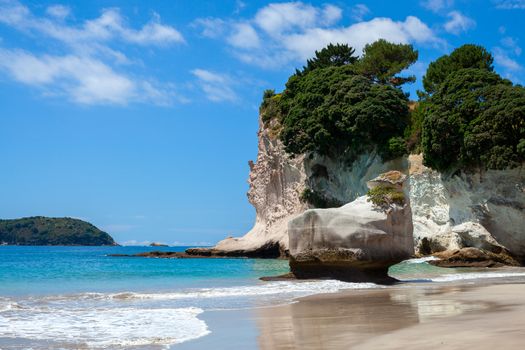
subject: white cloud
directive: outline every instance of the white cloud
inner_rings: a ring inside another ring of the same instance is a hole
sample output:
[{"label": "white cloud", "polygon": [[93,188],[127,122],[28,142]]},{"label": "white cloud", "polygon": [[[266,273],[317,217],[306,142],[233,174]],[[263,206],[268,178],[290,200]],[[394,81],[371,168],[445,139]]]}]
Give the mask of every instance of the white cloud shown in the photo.
[{"label": "white cloud", "polygon": [[395,21],[389,18],[375,18],[369,21],[355,23],[349,26],[337,26],[338,21],[343,17],[340,8],[330,5],[317,7],[299,2],[282,3],[270,4],[258,10],[252,19],[246,19],[242,21],[209,19],[199,20],[204,31],[209,30],[209,26],[218,23],[226,27],[226,42],[231,48],[234,55],[243,62],[260,66],[266,68],[275,68],[294,62],[303,62],[314,54],[318,50],[330,43],[345,43],[355,48],[357,53],[361,53],[363,47],[367,44],[382,38],[397,43],[413,43],[433,45],[442,45],[443,41],[435,36],[434,32],[417,17],[409,16],[403,21]]},{"label": "white cloud", "polygon": [[321,24],[326,25],[330,25],[337,22],[338,21],[342,18],[342,9],[336,6],[332,5],[325,5],[325,6],[322,11],[322,20]]},{"label": "white cloud", "polygon": [[155,14],[152,21],[143,26],[140,30],[136,31],[125,27],[119,28],[124,39],[129,42],[144,45],[167,45],[173,43],[183,43],[185,41],[181,33],[171,26],[162,25],[160,21],[160,15]]},{"label": "white cloud", "polygon": [[224,20],[217,18],[198,18],[190,25],[196,28],[200,28],[202,36],[210,38],[218,38],[223,36],[225,32],[228,28],[228,24]]},{"label": "white cloud", "polygon": [[72,45],[77,45],[81,43],[97,43],[118,40],[144,45],[164,45],[184,42],[183,35],[173,27],[161,24],[159,16],[155,13],[151,21],[138,30],[129,27],[117,8],[103,10],[100,16],[92,20],[85,21],[82,26],[72,26],[47,18],[40,18],[32,15],[28,8],[17,2],[10,2],[0,4],[0,22],[20,30],[31,31],[63,42]]},{"label": "white cloud", "polygon": [[255,30],[250,24],[246,23],[234,23],[233,26],[233,32],[227,39],[228,43],[233,46],[239,48],[251,49],[252,48],[259,48],[260,44],[259,36]]},{"label": "white cloud", "polygon": [[210,101],[217,102],[221,102],[225,101],[234,102],[237,100],[237,96],[232,88],[233,82],[229,76],[202,69],[196,69],[191,72],[198,80],[199,85]]},{"label": "white cloud", "polygon": [[356,4],[352,9],[352,18],[357,21],[362,21],[366,15],[370,13],[370,9],[364,4]]},{"label": "white cloud", "polygon": [[515,60],[510,57],[507,52],[499,47],[496,47],[493,51],[493,52],[495,63],[499,65],[505,69],[505,70],[515,72],[523,70],[523,66],[522,66]]},{"label": "white cloud", "polygon": [[238,14],[239,13],[246,7],[246,3],[240,0],[236,0],[235,11],[234,9],[234,14]]},{"label": "white cloud", "polygon": [[0,49],[0,70],[4,71],[16,81],[28,85],[39,88],[47,95],[54,96],[65,96],[73,102],[81,104],[113,104],[124,105],[131,101],[147,102],[162,105],[169,104],[169,96],[173,97],[173,93],[167,90],[163,90],[146,81],[137,81],[115,71],[109,66],[99,60],[92,58],[72,55],[60,56],[53,56],[47,55],[37,56],[21,50],[12,50]]},{"label": "white cloud", "polygon": [[458,35],[462,32],[465,32],[475,27],[477,23],[472,19],[465,16],[458,11],[452,11],[448,13],[449,20],[445,23],[444,27],[446,31],[453,34]]},{"label": "white cloud", "polygon": [[311,5],[300,2],[289,2],[287,3],[273,3],[266,6],[259,10],[255,15],[254,22],[270,36],[279,36],[286,32],[296,29],[303,29],[312,28],[318,26],[328,26],[338,21],[341,17],[342,10],[332,5],[327,5],[323,8],[318,8]]},{"label": "white cloud", "polygon": [[71,9],[67,6],[61,5],[53,5],[48,7],[47,6],[46,13],[51,16],[59,19],[63,19],[67,18],[70,14],[71,13]]},{"label": "white cloud", "polygon": [[525,9],[525,0],[494,0],[495,4],[498,9]]},{"label": "white cloud", "polygon": [[409,16],[404,22],[395,22],[388,18],[377,18],[367,22],[361,22],[345,28],[335,29],[327,29],[317,28],[308,30],[303,33],[291,35],[284,42],[285,48],[294,53],[298,59],[303,61],[312,56],[313,52],[325,46],[330,43],[347,43],[356,49],[356,53],[361,53],[364,46],[379,39],[385,39],[392,42],[398,43],[421,42],[426,42],[430,40],[434,40],[433,33],[425,24],[415,17]]},{"label": "white cloud", "polygon": [[518,44],[518,40],[512,37],[505,37],[501,39],[501,44],[507,48],[508,49],[512,51],[515,55],[520,56],[522,52],[522,50],[520,46]]},{"label": "white cloud", "polygon": [[452,7],[454,4],[454,0],[425,0],[421,2],[422,6],[434,12],[438,12],[445,9]]},{"label": "white cloud", "polygon": [[[66,96],[70,101],[81,104],[112,104],[125,105],[131,102],[141,102],[168,105],[175,99],[180,99],[174,94],[173,84],[160,84],[148,78],[139,78],[128,72],[118,71],[115,66],[128,65],[130,70],[133,63],[123,52],[111,48],[113,41],[120,41],[128,44],[160,46],[184,42],[182,35],[173,27],[161,24],[159,15],[154,14],[151,20],[139,29],[133,29],[128,25],[118,9],[104,9],[99,17],[84,22],[79,25],[64,22],[65,18],[71,16],[70,8],[60,5],[49,6],[46,10],[48,17],[39,17],[32,14],[29,8],[16,1],[0,1],[0,23],[21,31],[24,36],[28,34],[45,44],[47,40],[53,40],[64,45],[60,53],[34,53],[17,48],[0,48],[0,69],[15,81],[38,88],[47,96]],[[53,43],[50,47],[56,51],[58,47]]]}]

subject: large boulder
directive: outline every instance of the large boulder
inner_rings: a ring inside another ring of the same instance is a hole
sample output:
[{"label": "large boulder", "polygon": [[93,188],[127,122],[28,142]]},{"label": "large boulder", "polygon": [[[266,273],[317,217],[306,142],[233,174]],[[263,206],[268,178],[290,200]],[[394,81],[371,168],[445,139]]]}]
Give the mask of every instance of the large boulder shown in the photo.
[{"label": "large boulder", "polygon": [[[402,202],[389,201],[388,195],[382,206],[372,201],[367,196],[363,196],[339,208],[308,210],[288,223],[290,255],[290,266],[293,274],[298,278],[335,278],[343,280],[360,282],[365,281],[385,283],[394,281],[388,275],[388,268],[412,256],[414,252],[412,230],[412,216],[408,200]],[[369,182],[369,188],[383,187],[397,193],[397,199],[403,193],[406,176],[396,171],[384,174]]]}]

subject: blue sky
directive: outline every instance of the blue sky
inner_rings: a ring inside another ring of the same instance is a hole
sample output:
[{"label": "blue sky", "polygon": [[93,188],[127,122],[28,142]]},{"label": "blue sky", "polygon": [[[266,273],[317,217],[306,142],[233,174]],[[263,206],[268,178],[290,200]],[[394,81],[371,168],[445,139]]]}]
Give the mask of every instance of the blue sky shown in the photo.
[{"label": "blue sky", "polygon": [[[409,70],[420,79],[430,61],[465,43],[482,44],[494,54],[496,71],[519,84],[525,83],[524,34],[525,0],[329,1],[300,2],[228,1],[26,1],[0,0],[0,218],[11,218],[36,215],[78,217],[89,221],[112,234],[119,243],[159,241],[171,244],[211,244],[229,235],[241,235],[250,229],[256,214],[246,198],[249,159],[255,159],[257,150],[257,112],[263,90],[271,87],[281,91],[288,76],[318,49],[330,42],[346,42],[360,51],[365,44],[379,38],[412,44],[420,51],[420,60]],[[414,99],[421,82],[406,87]]]}]

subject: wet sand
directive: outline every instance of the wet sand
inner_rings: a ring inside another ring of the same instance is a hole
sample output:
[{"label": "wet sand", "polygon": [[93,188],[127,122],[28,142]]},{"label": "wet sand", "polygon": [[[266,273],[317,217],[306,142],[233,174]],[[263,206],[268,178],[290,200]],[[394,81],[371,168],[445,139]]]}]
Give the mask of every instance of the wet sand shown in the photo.
[{"label": "wet sand", "polygon": [[525,281],[494,281],[454,284],[414,283],[374,290],[351,290],[333,294],[318,295],[300,299],[294,304],[250,310],[205,312],[202,316],[212,332],[209,336],[172,347],[176,349],[199,349],[209,346],[218,349],[401,349],[523,349],[525,338]]}]

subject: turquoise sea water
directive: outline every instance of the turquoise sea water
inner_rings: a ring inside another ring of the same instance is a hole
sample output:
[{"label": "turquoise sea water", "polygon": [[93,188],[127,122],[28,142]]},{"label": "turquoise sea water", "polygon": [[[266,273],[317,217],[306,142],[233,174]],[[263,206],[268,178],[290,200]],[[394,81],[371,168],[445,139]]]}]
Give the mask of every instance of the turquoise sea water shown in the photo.
[{"label": "turquoise sea water", "polygon": [[[198,315],[210,310],[235,309],[249,309],[287,303],[298,297],[320,293],[330,293],[345,289],[385,288],[369,283],[346,283],[332,280],[308,281],[262,282],[258,277],[278,275],[288,272],[288,262],[283,260],[243,259],[160,259],[107,256],[111,254],[130,254],[154,250],[183,251],[186,247],[153,248],[149,247],[34,247],[0,246],[0,349],[150,349],[176,347],[176,344],[205,336],[210,333],[207,325]],[[430,265],[423,259],[412,259],[391,268],[390,274],[402,280],[429,283],[437,283],[461,280],[479,280],[512,276],[524,278],[524,269],[490,270],[441,269]]]},{"label": "turquoise sea water", "polygon": [[187,247],[46,247],[2,246],[0,250],[0,295],[5,296],[42,295],[84,292],[151,291],[168,291],[181,288],[204,287],[217,287],[257,281],[258,277],[281,274],[288,271],[288,263],[282,260],[242,259],[151,259],[127,257],[109,257],[108,254],[132,254],[154,250],[171,251],[184,251]]}]

